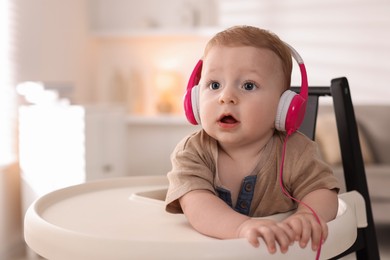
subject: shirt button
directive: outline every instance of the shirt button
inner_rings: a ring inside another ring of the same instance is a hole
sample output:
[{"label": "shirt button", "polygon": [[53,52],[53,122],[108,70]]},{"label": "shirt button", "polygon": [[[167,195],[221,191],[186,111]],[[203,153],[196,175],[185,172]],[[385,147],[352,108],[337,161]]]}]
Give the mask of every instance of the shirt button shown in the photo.
[{"label": "shirt button", "polygon": [[248,202],[244,200],[240,202],[240,206],[242,209],[246,209],[248,206]]},{"label": "shirt button", "polygon": [[250,183],[247,183],[245,186],[245,191],[248,192],[252,191],[253,187],[254,186]]}]

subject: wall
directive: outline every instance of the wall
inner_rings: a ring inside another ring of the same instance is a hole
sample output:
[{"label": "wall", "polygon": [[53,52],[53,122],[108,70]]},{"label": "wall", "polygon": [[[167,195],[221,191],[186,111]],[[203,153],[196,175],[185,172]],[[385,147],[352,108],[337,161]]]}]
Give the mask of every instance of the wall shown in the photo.
[{"label": "wall", "polygon": [[[346,76],[350,83],[353,101],[360,103],[390,103],[388,84],[390,80],[390,33],[390,2],[386,0],[346,0],[340,1],[336,0],[322,1],[318,0],[274,1],[267,1],[245,0],[241,1],[227,0],[219,0],[220,14],[219,24],[223,27],[241,23],[252,24],[269,29],[275,32],[283,39],[298,49],[306,64],[310,84],[319,85],[328,85],[332,77]],[[294,82],[298,85],[299,79],[296,73]]]},{"label": "wall", "polygon": [[68,1],[56,0],[41,0],[29,1],[17,0],[15,6],[17,17],[16,41],[18,53],[16,58],[17,64],[16,78],[17,82],[28,81],[41,81],[58,84],[66,84],[74,88],[74,100],[81,102],[86,102],[91,100],[89,79],[90,75],[88,67],[93,50],[88,33],[87,5],[86,0],[72,0]]},{"label": "wall", "polygon": [[[123,27],[129,20],[121,20],[111,12],[100,22],[96,18],[103,10],[92,10],[91,3],[101,3],[106,9],[111,5],[122,15],[129,14],[122,10],[133,9],[130,1],[116,0],[116,6],[105,0],[77,1],[45,0],[27,1],[17,0],[15,5],[18,23],[16,42],[18,51],[16,59],[17,69],[17,81],[36,80],[51,82],[67,82],[74,87],[75,101],[82,102],[115,103],[125,102],[129,112],[155,114],[154,85],[153,78],[158,70],[173,70],[179,73],[181,84],[178,97],[183,93],[187,78],[197,60],[201,56],[204,45],[209,37],[222,28],[236,24],[251,24],[271,29],[299,50],[307,65],[310,83],[314,85],[327,85],[332,77],[347,76],[350,82],[355,102],[373,102],[390,103],[387,84],[390,80],[390,47],[390,36],[387,32],[390,27],[390,2],[385,0],[332,1],[304,0],[293,1],[217,0],[212,1],[212,9],[217,11],[212,19],[201,18],[199,24],[187,24],[185,33],[182,32],[182,25],[178,25],[179,29],[166,31],[152,28],[152,33],[146,33],[145,28],[138,30],[131,28],[129,37],[129,28]],[[101,29],[115,31],[115,25],[118,21],[122,22],[118,29],[126,34],[106,36],[93,35]],[[293,84],[299,84],[299,76],[294,72]],[[208,26],[208,31],[199,33],[200,26]],[[203,3],[199,8],[202,15],[206,10]],[[199,1],[187,1],[190,6]]]},{"label": "wall", "polygon": [[[140,79],[144,84],[143,90],[153,87],[149,83],[152,75],[149,71],[156,68],[155,63],[160,61],[164,54],[167,60],[177,59],[181,63],[175,67],[182,73],[184,80],[182,91],[183,93],[185,82],[197,57],[201,55],[205,42],[216,32],[224,28],[238,24],[247,24],[262,27],[275,32],[284,40],[296,48],[305,60],[311,85],[329,85],[332,78],[343,76],[348,78],[352,91],[353,102],[364,103],[390,103],[388,92],[388,82],[390,82],[390,47],[390,34],[386,33],[390,30],[390,2],[383,0],[361,0],[355,1],[349,0],[343,1],[331,0],[326,2],[317,0],[277,1],[268,1],[246,0],[241,1],[227,0],[214,0],[217,20],[214,25],[209,25],[207,33],[199,33],[200,27],[189,27],[184,34],[180,24],[177,29],[164,30],[167,28],[142,28],[126,27],[121,23],[119,32],[111,27],[108,31],[115,32],[111,37],[107,30],[107,26],[102,25],[100,29],[106,33],[106,37],[96,38],[97,48],[96,64],[97,70],[95,76],[99,100],[107,100],[113,85],[104,75],[115,70],[123,70],[125,74],[129,74],[133,71],[139,71]],[[300,78],[298,72],[293,72],[293,84],[298,86]],[[154,102],[145,98],[152,97],[151,93],[147,93],[143,96],[139,95],[143,102]],[[129,87],[131,92],[138,88],[137,83]],[[182,35],[193,36],[192,41]],[[109,24],[109,18],[105,17],[104,23]],[[171,41],[165,40],[170,35]],[[114,21],[120,20],[115,16]],[[100,28],[95,28],[96,33]],[[163,34],[168,31],[168,35]]]}]

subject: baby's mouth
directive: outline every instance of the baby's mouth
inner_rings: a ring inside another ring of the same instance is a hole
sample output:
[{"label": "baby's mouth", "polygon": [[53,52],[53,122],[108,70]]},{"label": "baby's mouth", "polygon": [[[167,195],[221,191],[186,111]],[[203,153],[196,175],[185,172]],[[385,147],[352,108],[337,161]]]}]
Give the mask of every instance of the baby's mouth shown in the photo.
[{"label": "baby's mouth", "polygon": [[234,124],[238,122],[237,118],[236,120],[232,115],[223,115],[219,120],[219,122],[226,124]]}]

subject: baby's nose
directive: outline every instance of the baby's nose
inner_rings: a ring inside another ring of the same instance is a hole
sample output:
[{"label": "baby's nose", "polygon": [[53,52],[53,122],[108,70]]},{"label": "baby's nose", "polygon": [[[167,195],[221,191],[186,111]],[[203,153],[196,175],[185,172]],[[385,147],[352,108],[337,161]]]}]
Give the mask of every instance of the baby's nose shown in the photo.
[{"label": "baby's nose", "polygon": [[229,87],[225,87],[221,93],[219,101],[222,104],[230,104],[228,103],[236,104],[238,100],[237,97],[237,96],[233,88]]}]

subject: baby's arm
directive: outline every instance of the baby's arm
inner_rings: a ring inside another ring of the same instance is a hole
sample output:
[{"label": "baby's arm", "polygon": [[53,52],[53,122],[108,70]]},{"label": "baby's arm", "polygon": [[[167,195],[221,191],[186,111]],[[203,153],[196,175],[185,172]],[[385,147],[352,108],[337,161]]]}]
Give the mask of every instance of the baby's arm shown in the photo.
[{"label": "baby's arm", "polygon": [[[335,218],[338,210],[338,199],[336,191],[325,189],[320,189],[307,194],[301,201],[311,207],[319,217],[321,224],[319,224],[311,211],[304,204],[299,204],[297,212],[292,215],[285,220],[283,222],[293,229],[296,235],[295,240],[298,241],[302,248],[306,246],[311,238],[311,245],[313,250],[318,250],[319,244],[326,240],[328,233],[328,228],[326,223]],[[320,241],[322,232],[322,242]]]},{"label": "baby's arm", "polygon": [[184,213],[193,227],[199,232],[209,236],[223,239],[236,238],[240,237],[245,238],[255,247],[259,246],[259,242],[258,238],[261,237],[265,242],[270,253],[276,253],[276,242],[280,247],[282,253],[286,252],[290,244],[294,241],[295,235],[292,229],[286,224],[264,219],[254,219],[236,212],[220,199],[208,190],[196,190],[188,193],[180,198],[180,203]]}]

